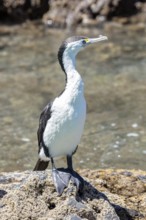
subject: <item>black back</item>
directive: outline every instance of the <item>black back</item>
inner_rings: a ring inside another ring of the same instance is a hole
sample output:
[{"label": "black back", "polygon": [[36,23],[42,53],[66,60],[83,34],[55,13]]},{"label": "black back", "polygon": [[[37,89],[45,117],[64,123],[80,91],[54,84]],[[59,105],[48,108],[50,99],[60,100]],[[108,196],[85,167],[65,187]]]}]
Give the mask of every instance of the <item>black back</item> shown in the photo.
[{"label": "black back", "polygon": [[37,133],[38,139],[39,151],[39,153],[42,147],[44,148],[45,155],[49,157],[49,153],[48,149],[45,145],[43,139],[43,135],[47,122],[51,116],[51,109],[52,103],[47,103],[49,104],[45,107],[40,116],[39,123],[39,127]]}]

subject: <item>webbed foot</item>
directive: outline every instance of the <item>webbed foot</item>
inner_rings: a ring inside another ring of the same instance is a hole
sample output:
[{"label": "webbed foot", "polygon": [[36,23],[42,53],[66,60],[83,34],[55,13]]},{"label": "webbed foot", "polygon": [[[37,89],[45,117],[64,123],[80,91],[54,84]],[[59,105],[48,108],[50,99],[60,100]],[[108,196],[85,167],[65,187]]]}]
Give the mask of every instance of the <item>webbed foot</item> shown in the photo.
[{"label": "webbed foot", "polygon": [[70,168],[64,169],[66,168],[60,168],[58,169],[53,169],[52,172],[53,180],[56,190],[57,191],[59,195],[61,195],[66,187],[68,187],[68,185],[70,181],[76,186],[77,190],[77,192],[82,192],[84,187],[84,181],[82,177],[76,172],[73,170],[68,169]]},{"label": "webbed foot", "polygon": [[57,169],[53,169],[52,172],[53,180],[56,190],[59,195],[61,195],[66,187],[68,186],[70,178],[70,174],[65,172],[63,172]]}]

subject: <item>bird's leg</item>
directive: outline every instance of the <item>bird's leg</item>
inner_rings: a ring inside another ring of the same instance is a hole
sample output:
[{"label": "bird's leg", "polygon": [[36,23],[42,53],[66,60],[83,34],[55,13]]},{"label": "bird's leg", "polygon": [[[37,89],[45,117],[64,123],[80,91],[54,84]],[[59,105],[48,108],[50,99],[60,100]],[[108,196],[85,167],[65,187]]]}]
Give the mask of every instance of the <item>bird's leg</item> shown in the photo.
[{"label": "bird's leg", "polygon": [[67,187],[70,179],[70,175],[68,173],[64,172],[64,169],[56,169],[53,158],[51,158],[52,168],[52,174],[53,180],[56,190],[60,196],[64,190],[65,187]]},{"label": "bird's leg", "polygon": [[72,161],[72,155],[68,155],[67,158],[67,160],[68,170],[71,176],[71,178],[70,178],[73,183],[77,188],[78,191],[82,192],[84,187],[84,180],[78,173],[73,170]]},{"label": "bird's leg", "polygon": [[69,170],[73,171],[72,159],[72,155],[67,155],[67,165]]},{"label": "bird's leg", "polygon": [[76,172],[73,170],[72,161],[72,155],[68,155],[67,158],[67,168],[61,168],[57,169],[55,166],[53,158],[51,158],[52,168],[52,172],[53,180],[56,190],[60,196],[62,194],[64,190],[68,185],[70,180],[71,180],[76,187],[78,192],[82,192],[84,187],[84,181],[82,177]]}]

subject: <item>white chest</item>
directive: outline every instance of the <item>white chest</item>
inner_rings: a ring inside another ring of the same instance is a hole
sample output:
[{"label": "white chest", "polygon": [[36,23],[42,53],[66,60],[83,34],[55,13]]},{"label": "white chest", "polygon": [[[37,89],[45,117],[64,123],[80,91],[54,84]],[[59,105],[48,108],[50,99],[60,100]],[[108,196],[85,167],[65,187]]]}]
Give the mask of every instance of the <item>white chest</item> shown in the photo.
[{"label": "white chest", "polygon": [[78,144],[79,144],[82,133],[83,132],[86,115],[86,103],[84,97],[83,92],[78,90],[72,90],[72,94],[68,91],[54,101],[52,108],[52,114],[50,119],[48,120],[45,131],[43,136],[45,145],[48,147],[50,156],[53,157],[57,157],[65,155],[69,155],[72,154]]}]

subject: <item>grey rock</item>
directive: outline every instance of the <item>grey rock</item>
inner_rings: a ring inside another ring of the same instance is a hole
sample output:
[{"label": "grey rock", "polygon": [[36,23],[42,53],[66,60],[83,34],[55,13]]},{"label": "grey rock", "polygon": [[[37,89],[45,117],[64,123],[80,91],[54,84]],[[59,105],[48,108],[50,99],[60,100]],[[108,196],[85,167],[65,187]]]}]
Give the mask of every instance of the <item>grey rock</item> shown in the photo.
[{"label": "grey rock", "polygon": [[[104,220],[127,220],[131,219],[136,220],[138,218],[142,220],[146,219],[146,212],[145,208],[146,204],[145,181],[141,177],[145,177],[146,173],[142,171],[112,170],[80,170],[80,174],[85,178],[85,186],[82,195],[77,194],[75,188],[71,183],[60,197],[56,192],[52,180],[50,171],[40,172],[35,172],[29,171],[21,172],[1,173],[0,176],[1,181],[0,184],[0,212],[1,220],[35,219],[40,220],[78,220],[82,219],[95,220],[93,219]],[[134,182],[135,188],[131,187]],[[126,175],[130,173],[130,175]]]},{"label": "grey rock", "polygon": [[[20,173],[16,172],[12,173],[5,173],[1,174],[3,180],[6,179],[6,181],[1,181],[0,186],[2,192],[8,192],[6,193],[2,193],[1,200],[1,205],[0,212],[1,220],[11,219],[11,220],[35,218],[40,219],[47,219],[51,218],[58,219],[65,219],[67,215],[69,219],[73,220],[84,219],[96,219],[103,220],[108,219],[109,215],[113,219],[119,219],[113,207],[107,199],[102,196],[94,187],[87,182],[85,182],[85,188],[82,196],[76,194],[76,189],[72,190],[68,193],[69,189],[65,189],[64,193],[60,197],[56,192],[53,183],[52,184],[51,172],[31,172],[27,171]],[[76,186],[71,186],[72,188]],[[67,214],[70,213],[70,215]]]}]

